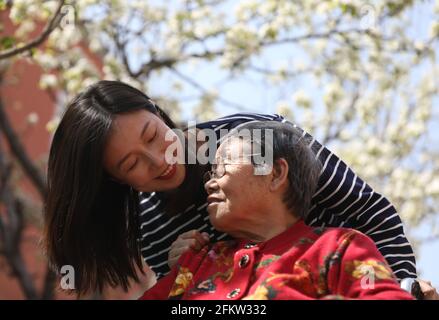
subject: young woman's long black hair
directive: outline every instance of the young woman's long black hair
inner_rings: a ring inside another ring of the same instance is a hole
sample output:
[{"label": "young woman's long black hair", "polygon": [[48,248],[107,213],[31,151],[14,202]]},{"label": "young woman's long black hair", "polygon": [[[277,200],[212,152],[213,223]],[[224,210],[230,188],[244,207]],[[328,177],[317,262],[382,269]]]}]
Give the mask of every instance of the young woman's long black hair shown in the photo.
[{"label": "young woman's long black hair", "polygon": [[49,262],[58,272],[63,265],[72,265],[75,271],[75,290],[80,295],[91,291],[100,290],[107,284],[113,286],[120,285],[127,291],[130,279],[139,280],[136,267],[142,271],[142,259],[138,244],[138,193],[129,186],[120,184],[110,178],[103,168],[103,159],[104,145],[114,119],[116,115],[143,109],[161,117],[170,128],[176,127],[169,117],[142,92],[126,84],[115,81],[101,81],[86,89],[69,104],[55,133],[50,151],[48,166],[48,193],[45,203],[44,216],[45,220],[44,243]]}]

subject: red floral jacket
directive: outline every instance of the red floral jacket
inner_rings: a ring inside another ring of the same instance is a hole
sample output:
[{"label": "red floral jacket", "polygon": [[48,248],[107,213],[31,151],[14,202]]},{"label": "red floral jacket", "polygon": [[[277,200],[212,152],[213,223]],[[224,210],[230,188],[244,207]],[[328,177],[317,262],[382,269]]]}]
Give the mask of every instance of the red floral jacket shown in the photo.
[{"label": "red floral jacket", "polygon": [[158,281],[156,285],[145,292],[141,299],[277,299],[412,299],[411,295],[400,288],[391,270],[371,239],[359,232],[351,229],[335,228],[312,228],[299,221],[284,232],[265,242],[255,244],[244,240],[224,241],[207,246],[197,253],[190,250],[181,256],[177,264],[168,275]]}]

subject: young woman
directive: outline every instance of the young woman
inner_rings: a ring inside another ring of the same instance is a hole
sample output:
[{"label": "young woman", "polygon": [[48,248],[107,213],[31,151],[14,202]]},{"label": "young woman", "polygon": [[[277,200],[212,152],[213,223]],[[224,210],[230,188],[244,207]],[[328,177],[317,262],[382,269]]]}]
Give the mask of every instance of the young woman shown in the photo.
[{"label": "young woman", "polygon": [[[179,141],[176,135],[169,130],[177,126],[147,95],[130,86],[116,81],[100,81],[79,94],[69,105],[55,133],[51,147],[48,168],[48,193],[45,210],[45,243],[50,261],[58,271],[64,265],[72,265],[75,269],[76,291],[81,294],[91,290],[101,289],[105,285],[120,285],[126,289],[130,279],[138,280],[136,267],[142,269],[142,258],[159,278],[169,272],[168,253],[172,244],[181,234],[193,229],[207,233],[213,243],[228,236],[214,229],[208,220],[206,197],[202,179],[204,173],[211,169],[209,165],[166,163],[166,151],[171,144]],[[305,222],[311,226],[347,227],[357,229],[372,238],[398,278],[416,277],[415,260],[412,249],[404,234],[403,225],[395,209],[384,196],[377,193],[363,181],[340,159],[308,134],[300,129],[323,165],[318,184]],[[287,122],[282,116],[257,114],[236,114],[196,125],[198,129],[211,129],[215,131],[219,145],[222,130],[230,130],[250,121],[272,121]]]}]

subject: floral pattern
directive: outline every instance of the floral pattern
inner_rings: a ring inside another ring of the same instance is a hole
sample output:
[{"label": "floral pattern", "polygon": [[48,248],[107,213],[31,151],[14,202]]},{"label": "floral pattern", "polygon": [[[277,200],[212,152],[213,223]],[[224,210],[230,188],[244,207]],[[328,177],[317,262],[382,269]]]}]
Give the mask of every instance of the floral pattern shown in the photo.
[{"label": "floral pattern", "polygon": [[[190,250],[180,258],[178,268],[158,283],[158,285],[144,295],[145,299],[150,298],[165,297],[179,299],[252,299],[259,300],[282,299],[349,299],[353,298],[400,299],[411,299],[410,295],[401,289],[394,278],[390,269],[372,241],[361,233],[348,229],[313,229],[300,222],[282,234],[264,243],[249,247],[245,241],[220,242],[204,248],[197,254]],[[361,280],[366,270],[373,270],[376,280],[374,290],[363,289],[361,285]]]},{"label": "floral pattern", "polygon": [[173,297],[181,295],[185,292],[186,288],[190,285],[193,279],[193,275],[190,271],[189,268],[181,267],[180,266],[180,270],[176,278],[173,286],[169,295],[169,297]]},{"label": "floral pattern", "polygon": [[362,261],[355,260],[346,262],[346,266],[345,270],[348,274],[352,275],[352,277],[356,279],[360,279],[365,276],[369,274],[373,274],[374,278],[380,280],[384,280],[393,279],[393,275],[391,271],[388,266],[384,263],[379,261],[374,260],[370,260]]}]

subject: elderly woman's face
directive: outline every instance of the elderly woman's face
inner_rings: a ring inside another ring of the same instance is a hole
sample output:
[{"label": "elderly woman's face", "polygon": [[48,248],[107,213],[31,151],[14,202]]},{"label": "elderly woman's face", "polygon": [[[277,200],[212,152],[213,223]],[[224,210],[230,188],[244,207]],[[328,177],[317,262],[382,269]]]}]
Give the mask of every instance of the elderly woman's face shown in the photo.
[{"label": "elderly woman's face", "polygon": [[266,197],[269,186],[268,177],[254,174],[255,167],[251,164],[250,157],[245,155],[250,155],[250,148],[248,143],[236,138],[231,138],[228,143],[223,143],[218,149],[216,156],[216,161],[219,165],[224,164],[225,174],[219,178],[213,178],[206,182],[205,187],[208,194],[208,209],[210,220],[216,229],[226,232],[235,237],[240,238],[247,238],[246,232],[251,230],[253,224],[261,223],[261,220],[266,219],[266,212],[264,208],[267,204],[267,199]]}]

